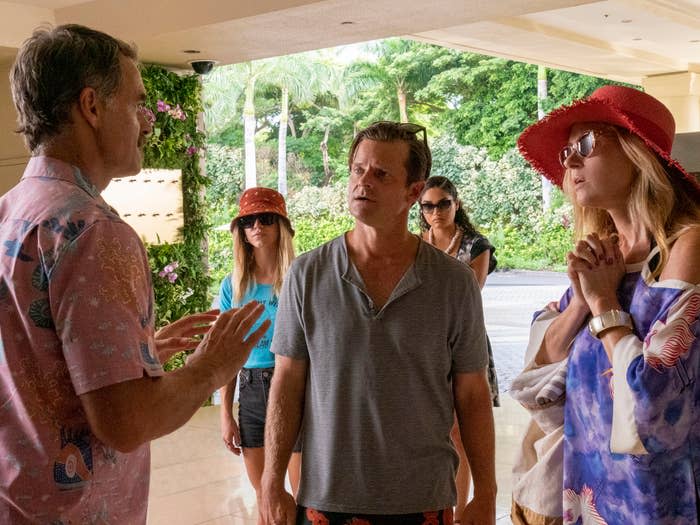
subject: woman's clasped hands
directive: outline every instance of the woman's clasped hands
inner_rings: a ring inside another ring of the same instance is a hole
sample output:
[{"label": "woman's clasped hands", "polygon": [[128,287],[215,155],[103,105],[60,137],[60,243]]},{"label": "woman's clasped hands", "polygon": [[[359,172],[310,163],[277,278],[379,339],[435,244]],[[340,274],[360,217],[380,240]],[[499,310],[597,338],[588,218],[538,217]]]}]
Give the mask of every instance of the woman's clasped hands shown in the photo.
[{"label": "woman's clasped hands", "polygon": [[614,232],[610,237],[600,238],[596,232],[588,235],[577,243],[572,251],[567,254],[567,272],[571,281],[575,295],[579,299],[585,301],[589,309],[593,312],[609,309],[617,302],[617,289],[625,273],[625,267],[624,258],[619,246],[619,237]]}]

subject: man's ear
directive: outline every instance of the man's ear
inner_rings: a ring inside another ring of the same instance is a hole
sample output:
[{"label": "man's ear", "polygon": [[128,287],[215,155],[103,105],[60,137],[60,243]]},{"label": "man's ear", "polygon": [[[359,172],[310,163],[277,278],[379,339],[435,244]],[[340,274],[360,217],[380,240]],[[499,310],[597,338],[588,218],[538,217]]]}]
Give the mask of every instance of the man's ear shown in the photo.
[{"label": "man's ear", "polygon": [[84,87],[80,93],[77,106],[78,113],[91,127],[95,128],[99,127],[99,121],[102,112],[103,106],[95,89],[91,87]]},{"label": "man's ear", "polygon": [[410,196],[412,200],[412,203],[415,203],[419,198],[425,186],[425,180],[421,180],[423,181],[418,181],[411,184]]}]

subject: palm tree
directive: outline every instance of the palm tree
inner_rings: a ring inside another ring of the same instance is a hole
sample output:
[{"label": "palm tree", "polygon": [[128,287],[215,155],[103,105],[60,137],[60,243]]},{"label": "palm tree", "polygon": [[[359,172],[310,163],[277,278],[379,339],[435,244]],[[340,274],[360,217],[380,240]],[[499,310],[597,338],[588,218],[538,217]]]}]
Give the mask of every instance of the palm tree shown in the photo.
[{"label": "palm tree", "polygon": [[[547,71],[545,66],[539,65],[538,68],[537,87],[538,107],[538,120],[544,119],[545,113],[543,106],[543,102],[547,97],[548,86],[547,83]],[[545,177],[541,177],[542,185],[542,207],[545,214],[551,207],[552,183]]]},{"label": "palm tree", "polygon": [[289,105],[291,100],[299,104],[311,103],[319,92],[325,88],[325,80],[330,72],[327,66],[319,58],[318,53],[305,53],[274,58],[267,61],[270,65],[269,71],[265,79],[267,83],[277,86],[280,90],[280,106],[278,140],[278,191],[283,195],[287,196],[287,155],[286,140],[289,124]]},{"label": "palm tree", "polygon": [[272,63],[265,60],[242,63],[218,68],[206,79],[205,100],[205,119],[208,129],[212,132],[217,132],[232,124],[238,113],[240,99],[243,97],[242,113],[244,129],[245,188],[257,186],[255,144],[255,136],[257,124],[255,110],[255,99],[256,85],[260,79],[265,77],[272,68]]},{"label": "palm tree", "polygon": [[415,92],[426,86],[435,71],[431,61],[423,59],[422,54],[430,53],[433,46],[429,46],[410,40],[392,38],[368,45],[367,50],[375,56],[375,60],[364,60],[356,62],[350,66],[349,76],[364,79],[365,89],[369,87],[377,92],[382,92],[386,101],[393,100],[392,106],[377,108],[379,114],[388,115],[397,115],[400,122],[409,122],[409,101]]}]

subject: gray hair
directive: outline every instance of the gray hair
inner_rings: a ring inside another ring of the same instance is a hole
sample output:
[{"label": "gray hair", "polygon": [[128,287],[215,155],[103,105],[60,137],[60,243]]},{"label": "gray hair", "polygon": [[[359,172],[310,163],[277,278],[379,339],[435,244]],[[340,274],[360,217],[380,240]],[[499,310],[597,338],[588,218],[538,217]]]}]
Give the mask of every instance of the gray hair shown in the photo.
[{"label": "gray hair", "polygon": [[13,100],[18,114],[18,125],[17,132],[23,135],[27,145],[32,152],[40,145],[63,130],[64,126],[70,122],[71,106],[78,101],[81,91],[86,87],[94,88],[101,100],[106,100],[116,92],[121,81],[120,55],[136,61],[137,55],[135,47],[104,33],[80,25],[68,24],[52,28],[38,28],[24,44],[19,51],[10,73],[10,80]]}]

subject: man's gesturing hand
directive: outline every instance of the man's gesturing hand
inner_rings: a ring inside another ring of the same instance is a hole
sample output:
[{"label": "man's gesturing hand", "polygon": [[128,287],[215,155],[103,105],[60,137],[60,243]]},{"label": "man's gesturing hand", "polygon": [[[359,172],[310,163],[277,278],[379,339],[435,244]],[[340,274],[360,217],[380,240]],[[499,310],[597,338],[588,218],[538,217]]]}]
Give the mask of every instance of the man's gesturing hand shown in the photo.
[{"label": "man's gesturing hand", "polygon": [[265,310],[262,304],[253,301],[240,308],[230,310],[221,314],[196,350],[187,360],[187,365],[201,367],[213,379],[215,388],[219,388],[231,381],[233,377],[240,369],[246,361],[250,352],[268,329],[271,321],[266,320],[254,331],[250,333],[251,328]]}]

